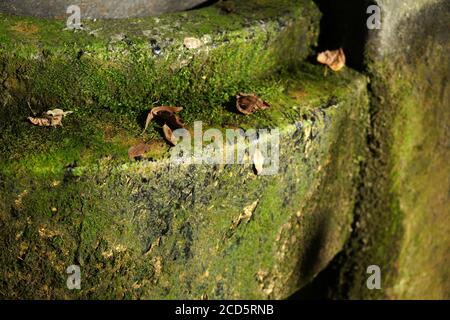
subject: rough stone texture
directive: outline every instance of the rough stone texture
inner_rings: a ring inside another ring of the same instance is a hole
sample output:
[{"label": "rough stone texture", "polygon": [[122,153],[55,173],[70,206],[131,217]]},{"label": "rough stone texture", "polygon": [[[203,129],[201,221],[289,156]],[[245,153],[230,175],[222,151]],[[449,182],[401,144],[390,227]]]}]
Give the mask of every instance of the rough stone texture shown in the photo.
[{"label": "rough stone texture", "polygon": [[[32,175],[29,180],[3,179],[2,246],[10,248],[0,254],[1,263],[5,267],[2,280],[2,291],[7,297],[160,298],[199,298],[205,294],[210,298],[283,298],[293,293],[322,269],[343,246],[350,232],[359,159],[364,130],[365,81],[363,77],[347,88],[345,95],[357,94],[358,98],[340,98],[331,105],[315,106],[297,124],[285,127],[281,144],[280,173],[273,177],[256,176],[250,165],[218,166],[175,166],[166,160],[111,167],[107,158],[101,161],[98,168],[86,169],[81,177],[67,178],[57,184]],[[75,293],[65,289],[65,267],[73,263],[81,265],[83,272],[83,290]],[[252,216],[239,222],[239,217],[249,210]],[[287,119],[301,119],[294,111]]]},{"label": "rough stone texture", "polygon": [[34,0],[2,0],[0,3],[0,12],[39,17],[50,18],[64,18],[69,17],[67,10],[70,6],[75,5],[79,6],[81,10],[81,18],[114,18],[143,17],[151,15],[157,15],[165,13],[187,10],[201,4],[205,0],[108,0]]},{"label": "rough stone texture", "polygon": [[[11,298],[202,298],[284,298],[310,281],[342,248],[350,233],[360,165],[363,159],[368,107],[366,78],[350,70],[324,76],[322,67],[302,63],[317,39],[319,16],[317,9],[310,1],[258,1],[258,5],[236,1],[237,13],[227,14],[217,7],[181,14],[127,21],[88,22],[85,31],[73,33],[65,30],[62,22],[4,16],[0,23],[2,46],[0,50],[1,80],[0,234],[1,296]],[[183,166],[172,164],[157,126],[153,126],[142,136],[142,122],[150,107],[156,104],[179,105],[185,107],[181,115],[191,129],[195,120],[203,120],[206,128],[281,128],[280,173],[274,176],[256,176],[251,165]],[[271,109],[247,117],[233,113],[233,97],[238,91],[255,92],[271,104]],[[33,111],[38,113],[57,106],[75,112],[64,120],[64,127],[54,129],[33,127],[23,120]],[[133,163],[127,159],[127,148],[143,140],[151,143],[152,149],[145,161]],[[82,291],[69,291],[66,287],[66,268],[74,263],[82,266]],[[187,36],[200,38],[206,44],[195,51],[183,48],[183,39]]]},{"label": "rough stone texture", "polygon": [[[370,157],[365,165],[363,191],[358,205],[356,229],[348,249],[347,259],[341,272],[342,279],[339,287],[345,287],[345,281],[349,290],[341,295],[353,298],[430,299],[450,299],[450,227],[448,222],[450,217],[450,169],[448,164],[450,133],[449,61],[447,56],[449,47],[448,26],[450,11],[449,1],[425,1],[378,1],[383,13],[381,30],[370,32],[367,50],[367,64],[370,78],[371,106],[371,128],[369,136]],[[365,270],[369,264],[379,265],[383,273],[383,290],[367,290]]]},{"label": "rough stone texture", "polygon": [[[3,15],[0,24],[0,98],[2,102],[0,129],[0,263],[2,267],[0,290],[3,297],[37,298],[285,298],[301,287],[312,288],[331,268],[338,274],[324,280],[328,290],[334,279],[337,283],[332,298],[449,298],[449,137],[448,33],[449,1],[379,1],[383,11],[382,31],[369,31],[367,47],[363,44],[367,1],[345,0],[332,3],[348,12],[334,45],[344,47],[351,65],[368,74],[369,79],[350,70],[325,76],[321,67],[301,62],[309,56],[318,38],[319,13],[311,1],[260,1],[256,3],[236,1],[233,13],[216,6],[192,12],[144,19],[87,22],[83,32],[63,32],[64,23]],[[282,128],[280,168],[277,176],[256,176],[251,166],[176,166],[168,160],[168,150],[156,125],[143,135],[141,125],[150,106],[160,104],[185,106],[182,116],[191,129],[195,120],[204,120],[206,128]],[[32,127],[23,120],[33,111],[40,112],[57,107],[76,112],[64,120],[64,127],[52,130]],[[233,97],[238,91],[255,92],[273,106],[248,118],[233,113]],[[73,292],[65,289],[66,266],[79,263],[83,271],[83,291]],[[127,158],[127,148],[145,140],[153,146],[143,162],[131,163]],[[375,264],[382,268],[382,290],[368,290],[366,267]],[[182,45],[185,37],[198,37],[205,45],[191,51]],[[326,1],[317,1],[323,11]],[[359,28],[351,28],[355,20]]]}]

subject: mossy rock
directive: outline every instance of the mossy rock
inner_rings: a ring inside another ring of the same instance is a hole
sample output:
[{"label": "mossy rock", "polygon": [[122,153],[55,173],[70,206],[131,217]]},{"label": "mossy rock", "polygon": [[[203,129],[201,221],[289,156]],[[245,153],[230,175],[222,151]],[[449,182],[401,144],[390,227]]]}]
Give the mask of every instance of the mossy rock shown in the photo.
[{"label": "mossy rock", "polygon": [[[319,69],[312,80],[301,80],[292,95],[301,93],[302,98],[293,99],[286,95],[283,100],[271,100],[273,109],[264,113],[268,120],[274,116],[282,127],[279,174],[272,176],[257,176],[251,165],[175,165],[168,159],[130,163],[103,157],[94,165],[85,167],[76,176],[70,167],[61,175],[56,165],[64,167],[65,161],[55,163],[55,175],[34,173],[32,168],[20,176],[2,172],[2,242],[5,249],[0,256],[5,269],[2,290],[8,297],[111,298],[199,298],[205,294],[211,298],[281,298],[289,295],[312,279],[342,248],[350,232],[358,173],[363,148],[367,99],[364,78],[351,74],[321,78]],[[83,291],[71,292],[65,286],[65,268],[73,264],[81,265],[83,275]],[[69,120],[63,129],[50,129],[49,136],[60,136],[71,129]],[[321,89],[314,94],[313,85]],[[304,78],[312,75],[298,73]],[[283,119],[276,112],[284,112]]]},{"label": "mossy rock", "polygon": [[[1,95],[0,229],[1,296],[11,298],[202,298],[285,298],[309,282],[341,250],[351,231],[360,164],[364,158],[368,100],[366,78],[350,70],[325,76],[323,67],[304,63],[317,36],[320,15],[312,2],[258,1],[256,5],[235,0],[236,12],[229,14],[215,6],[191,12],[145,19],[88,22],[86,27],[95,33],[62,31],[64,22],[1,16],[2,44],[0,55],[3,88]],[[177,165],[171,161],[169,149],[155,124],[142,135],[144,117],[151,107],[160,104],[184,106],[182,116],[190,129],[197,120],[203,121],[205,128],[280,129],[280,166],[277,176],[256,176],[252,165]],[[247,117],[234,112],[232,97],[240,91],[255,92],[271,104],[271,108]],[[56,107],[75,112],[63,120],[63,128],[40,128],[26,122],[26,117]],[[127,149],[141,140],[153,146],[143,161],[133,162],[128,159]],[[68,291],[66,267],[79,264],[82,274],[82,290]],[[206,45],[194,51],[183,48],[183,39],[188,35],[203,39]],[[154,35],[144,30],[159,30]],[[250,20],[248,10],[253,10]]]},{"label": "mossy rock", "polygon": [[[450,66],[446,55],[449,45],[447,22],[450,16],[450,6],[448,1],[421,0],[410,3],[379,0],[378,4],[382,11],[382,29],[370,31],[367,49],[367,64],[370,81],[371,114],[369,140],[370,155],[364,165],[362,191],[356,214],[357,227],[346,251],[338,288],[349,288],[340,296],[353,299],[450,299],[449,255],[450,251],[449,204],[449,179],[450,173],[448,140],[450,112],[448,76],[450,72]],[[382,273],[382,290],[367,290],[365,269],[370,265],[379,265]]]}]

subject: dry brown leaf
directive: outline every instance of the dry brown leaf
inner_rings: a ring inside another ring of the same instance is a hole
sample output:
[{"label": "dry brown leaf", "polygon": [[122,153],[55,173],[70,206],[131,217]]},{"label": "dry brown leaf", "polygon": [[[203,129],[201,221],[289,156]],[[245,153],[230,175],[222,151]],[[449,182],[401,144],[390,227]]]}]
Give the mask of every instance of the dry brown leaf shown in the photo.
[{"label": "dry brown leaf", "polygon": [[61,109],[55,109],[51,110],[47,110],[49,111],[45,112],[45,115],[52,117],[55,117],[60,116],[64,117],[73,113],[72,111],[67,111],[67,112]]},{"label": "dry brown leaf", "polygon": [[134,160],[137,158],[141,157],[150,150],[150,146],[145,143],[140,143],[136,145],[131,147],[128,151],[128,155],[130,159],[130,160]]},{"label": "dry brown leaf", "polygon": [[162,120],[172,128],[176,129],[185,127],[181,120],[176,114],[184,109],[181,107],[159,106],[161,107],[156,107],[151,110],[148,115],[146,121],[145,125],[144,132],[146,131],[150,123],[153,119],[158,118]]},{"label": "dry brown leaf", "polygon": [[51,127],[62,126],[62,116],[56,116],[56,117],[36,118],[32,117],[28,117],[28,120],[33,124],[37,126],[46,127]]},{"label": "dry brown leaf", "polygon": [[50,117],[50,122],[51,126],[55,127],[58,126],[62,126],[62,122],[63,116],[59,115],[58,116],[54,116]]},{"label": "dry brown leaf", "polygon": [[160,106],[161,107],[156,107],[152,109],[149,113],[147,117],[145,126],[144,133],[148,127],[148,126],[153,119],[159,119],[163,123],[163,127],[162,127],[165,138],[172,146],[176,146],[177,142],[172,130],[183,128],[185,127],[184,123],[181,120],[176,114],[184,109],[182,107]]},{"label": "dry brown leaf", "polygon": [[237,104],[237,110],[243,114],[248,115],[252,114],[253,113],[257,110],[262,110],[267,109],[271,106],[269,104],[258,97],[254,94],[250,94],[240,93],[236,96]]},{"label": "dry brown leaf", "polygon": [[319,54],[317,57],[317,61],[322,64],[324,64],[328,66],[334,71],[338,71],[342,69],[345,65],[346,61],[346,58],[344,52],[342,48],[339,49],[330,51],[328,50]]},{"label": "dry brown leaf", "polygon": [[163,128],[163,132],[166,140],[173,146],[174,146],[177,144],[177,140],[173,133],[172,129],[166,124],[164,124]]},{"label": "dry brown leaf", "polygon": [[232,220],[232,224],[225,235],[226,238],[230,238],[235,232],[237,228],[241,225],[241,223],[245,221],[247,223],[250,221],[258,205],[259,201],[260,200],[255,201],[244,208],[242,213],[237,217],[236,217]]},{"label": "dry brown leaf", "polygon": [[258,175],[263,171],[263,167],[265,159],[262,153],[259,149],[256,149],[254,154],[253,161],[256,171]]},{"label": "dry brown leaf", "polygon": [[50,119],[48,118],[38,118],[28,117],[28,120],[33,124],[39,126],[50,126]]},{"label": "dry brown leaf", "polygon": [[62,119],[66,116],[74,112],[68,111],[66,112],[60,109],[52,109],[54,110],[49,110],[43,114],[43,117],[28,117],[28,120],[33,124],[37,126],[46,127],[51,127],[62,126]]},{"label": "dry brown leaf", "polygon": [[38,32],[39,31],[39,27],[33,24],[21,22],[19,22],[13,27],[11,28],[15,31],[26,35],[32,35]]}]

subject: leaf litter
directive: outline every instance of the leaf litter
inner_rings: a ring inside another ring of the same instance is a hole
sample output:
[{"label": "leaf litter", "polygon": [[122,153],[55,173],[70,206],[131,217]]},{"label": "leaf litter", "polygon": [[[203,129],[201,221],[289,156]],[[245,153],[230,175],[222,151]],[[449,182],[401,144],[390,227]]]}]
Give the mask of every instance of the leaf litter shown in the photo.
[{"label": "leaf litter", "polygon": [[258,110],[262,110],[270,108],[270,105],[266,102],[264,101],[255,94],[254,93],[250,94],[243,93],[239,93],[236,97],[236,106],[238,111],[243,114],[248,115],[252,114],[256,111]]},{"label": "leaf litter", "polygon": [[29,117],[27,118],[33,125],[43,127],[53,127],[62,126],[62,119],[68,115],[74,113],[71,111],[65,111],[61,109],[52,109],[54,110],[49,110],[44,113],[41,117]]},{"label": "leaf litter", "polygon": [[180,112],[184,109],[182,107],[160,106],[152,109],[149,113],[147,117],[145,125],[144,132],[146,131],[150,123],[154,120],[160,120],[163,124],[162,130],[165,138],[172,146],[175,146],[177,143],[175,136],[173,134],[173,130],[185,128],[185,124],[183,123],[181,119],[176,113]]},{"label": "leaf litter", "polygon": [[346,58],[344,52],[342,48],[340,48],[336,50],[329,50],[319,53],[317,57],[317,61],[322,64],[324,64],[334,71],[340,71],[345,66],[346,62]]}]

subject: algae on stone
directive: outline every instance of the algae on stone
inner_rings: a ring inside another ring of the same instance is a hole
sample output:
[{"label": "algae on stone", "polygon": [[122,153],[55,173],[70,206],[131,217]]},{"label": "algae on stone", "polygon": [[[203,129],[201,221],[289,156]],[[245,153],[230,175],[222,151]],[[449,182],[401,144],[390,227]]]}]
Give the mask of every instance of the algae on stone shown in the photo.
[{"label": "algae on stone", "polygon": [[[380,0],[378,4],[384,12],[382,30],[371,32],[367,49],[368,74],[370,78],[371,122],[368,139],[370,152],[364,167],[362,190],[356,213],[358,225],[348,246],[338,287],[346,288],[347,292],[341,289],[337,296],[356,299],[448,299],[450,291],[449,272],[450,233],[449,226],[449,157],[448,146],[450,110],[448,76],[450,72],[447,55],[449,44],[447,23],[450,11],[448,1],[425,0],[412,2],[400,1],[391,2]],[[374,264],[380,266],[382,273],[382,290],[367,290],[365,268]]]},{"label": "algae on stone", "polygon": [[[206,294],[210,298],[285,298],[309,282],[342,248],[350,233],[361,162],[364,158],[368,103],[365,77],[350,70],[324,78],[322,68],[304,63],[318,36],[319,12],[311,1],[263,1],[254,4],[236,0],[238,13],[226,15],[215,6],[196,11],[153,18],[85,23],[92,34],[63,32],[64,22],[2,16],[0,59],[1,73],[0,174],[0,264],[3,268],[0,281],[0,295],[10,298],[199,298]],[[184,106],[183,117],[189,127],[197,120],[204,121],[205,127],[230,128],[281,128],[280,171],[276,176],[256,176],[251,165],[175,165],[170,161],[168,150],[156,128],[141,136],[144,115],[156,104]],[[32,128],[21,120],[29,115],[28,103],[37,112],[55,107],[75,111],[61,129]],[[233,112],[229,107],[232,96],[241,91],[254,92],[271,103],[271,108],[247,118]],[[151,141],[153,158],[143,162],[129,162],[126,149],[142,139]],[[69,291],[66,287],[66,268],[73,264],[80,265],[82,272],[82,291]],[[193,52],[182,47],[185,36],[195,36],[208,44]],[[240,216],[250,217],[236,226]],[[155,43],[161,47],[155,52]]]}]

